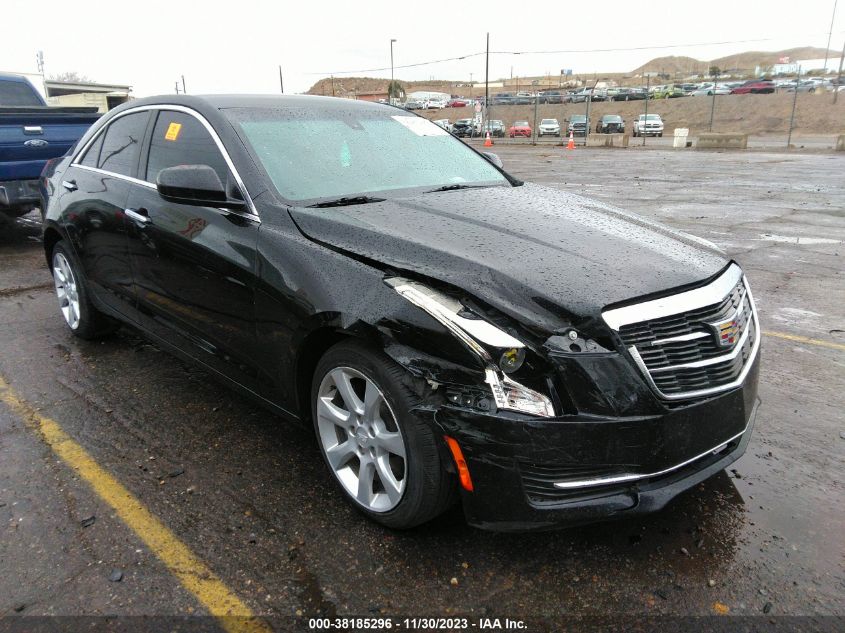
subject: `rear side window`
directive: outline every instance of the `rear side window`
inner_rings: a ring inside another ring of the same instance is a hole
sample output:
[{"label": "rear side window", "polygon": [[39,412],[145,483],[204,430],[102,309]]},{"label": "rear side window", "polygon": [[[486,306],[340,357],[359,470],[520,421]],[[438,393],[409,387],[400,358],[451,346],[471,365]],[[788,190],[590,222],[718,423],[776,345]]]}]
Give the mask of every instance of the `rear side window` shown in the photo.
[{"label": "rear side window", "polygon": [[145,179],[149,182],[155,183],[160,170],[181,165],[206,165],[212,167],[217,173],[224,186],[227,182],[229,171],[223,156],[216,143],[201,122],[191,115],[181,112],[163,110],[159,114],[152,136]]},{"label": "rear side window", "polygon": [[41,106],[43,105],[38,95],[29,84],[21,81],[8,81],[0,80],[0,106]]},{"label": "rear side window", "polygon": [[108,125],[100,152],[99,160],[97,166],[101,169],[123,175],[134,177],[141,145],[149,116],[147,110],[123,116]]},{"label": "rear side window", "polygon": [[100,133],[95,140],[86,151],[80,163],[85,166],[97,168],[99,162],[100,154],[103,143],[104,135]]}]

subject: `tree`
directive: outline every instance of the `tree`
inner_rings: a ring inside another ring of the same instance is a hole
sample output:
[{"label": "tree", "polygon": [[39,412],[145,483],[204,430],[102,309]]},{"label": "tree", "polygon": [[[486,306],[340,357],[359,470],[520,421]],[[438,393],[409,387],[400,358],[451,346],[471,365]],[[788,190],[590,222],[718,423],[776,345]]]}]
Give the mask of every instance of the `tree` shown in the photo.
[{"label": "tree", "polygon": [[404,88],[398,80],[394,80],[389,83],[388,88],[388,97],[400,99],[404,97],[405,92]]},{"label": "tree", "polygon": [[91,83],[94,81],[85,75],[82,75],[75,71],[67,71],[55,75],[51,75],[50,78],[52,80],[73,83]]},{"label": "tree", "polygon": [[712,65],[709,69],[709,74],[714,77],[718,77],[721,73],[721,69],[717,66],[716,65]]}]

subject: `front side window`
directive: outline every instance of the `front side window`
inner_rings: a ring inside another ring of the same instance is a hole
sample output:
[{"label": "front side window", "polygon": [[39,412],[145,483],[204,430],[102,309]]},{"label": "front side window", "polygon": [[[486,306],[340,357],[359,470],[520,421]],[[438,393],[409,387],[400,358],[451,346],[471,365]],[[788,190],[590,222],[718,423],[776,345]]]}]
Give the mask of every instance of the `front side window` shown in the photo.
[{"label": "front side window", "polygon": [[108,124],[101,149],[97,166],[101,169],[123,175],[135,177],[138,158],[149,115],[148,111],[143,111],[123,116]]},{"label": "front side window", "polygon": [[154,184],[161,169],[182,165],[206,165],[212,167],[217,173],[224,186],[228,179],[229,170],[222,153],[208,131],[199,120],[187,113],[177,111],[161,110],[158,115],[151,139],[145,179]]},{"label": "front side window", "polygon": [[317,103],[307,106],[295,105],[272,108],[237,108],[225,110],[262,165],[281,196],[296,202],[339,196],[349,196],[421,188],[429,189],[453,184],[507,185],[508,181],[493,165],[441,128],[422,118],[398,113],[394,108],[338,104],[325,105]]}]

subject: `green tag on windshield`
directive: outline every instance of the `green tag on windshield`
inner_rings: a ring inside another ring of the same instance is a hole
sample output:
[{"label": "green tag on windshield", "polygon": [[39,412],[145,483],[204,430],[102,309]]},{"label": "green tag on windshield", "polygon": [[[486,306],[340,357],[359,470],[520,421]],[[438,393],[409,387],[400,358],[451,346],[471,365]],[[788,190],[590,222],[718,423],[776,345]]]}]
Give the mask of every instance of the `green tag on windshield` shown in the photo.
[{"label": "green tag on windshield", "polygon": [[351,152],[348,145],[346,141],[344,141],[340,154],[340,162],[343,167],[350,167],[352,162]]}]

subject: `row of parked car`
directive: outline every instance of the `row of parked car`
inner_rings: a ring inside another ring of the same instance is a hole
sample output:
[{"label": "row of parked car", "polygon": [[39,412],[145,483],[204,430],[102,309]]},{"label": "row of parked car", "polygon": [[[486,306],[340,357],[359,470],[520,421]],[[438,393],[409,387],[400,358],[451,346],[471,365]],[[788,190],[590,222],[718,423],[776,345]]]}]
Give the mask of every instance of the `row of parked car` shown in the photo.
[{"label": "row of parked car", "polygon": [[[585,88],[578,90],[547,90],[536,92],[503,92],[491,96],[490,101],[492,106],[511,105],[531,105],[536,101],[541,104],[583,103],[589,100],[594,102],[605,101],[626,101],[652,99],[660,99],[735,94],[770,94],[778,91],[793,92],[797,89],[795,79],[774,81],[763,79],[745,81],[727,82],[708,82],[656,85],[647,87]],[[447,100],[412,101],[405,102],[404,107],[409,110],[426,109],[440,109],[450,107],[471,107],[478,103],[483,105],[485,101],[484,97],[476,98],[454,97]],[[811,93],[824,91],[845,90],[845,85],[836,85],[829,80],[821,77],[813,77],[798,82],[797,91]]]},{"label": "row of parked car", "polygon": [[[502,120],[494,119],[483,124],[473,118],[461,118],[450,124],[449,119],[438,119],[433,122],[458,137],[486,137],[488,132],[493,137],[503,138],[507,136],[511,138],[523,137],[530,138],[534,136],[534,130],[527,120],[517,120],[508,128]],[[664,124],[660,115],[652,113],[647,115],[642,114],[635,119],[632,130],[633,136],[663,136]],[[619,114],[609,114],[601,117],[595,127],[595,132],[601,134],[626,133],[626,122]],[[586,136],[590,123],[586,115],[576,114],[563,121],[567,124],[566,133],[576,136]],[[536,137],[552,136],[560,137],[563,129],[557,118],[544,118],[538,123]]]}]

